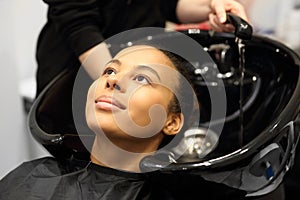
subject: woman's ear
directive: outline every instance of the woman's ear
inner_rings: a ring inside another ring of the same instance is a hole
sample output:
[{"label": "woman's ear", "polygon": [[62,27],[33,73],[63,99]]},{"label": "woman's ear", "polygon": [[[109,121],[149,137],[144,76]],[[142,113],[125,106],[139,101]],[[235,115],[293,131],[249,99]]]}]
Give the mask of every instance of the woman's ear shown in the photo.
[{"label": "woman's ear", "polygon": [[165,125],[163,129],[164,134],[169,135],[176,135],[181,129],[184,123],[184,117],[182,113],[178,114],[176,114],[172,113],[168,115]]}]

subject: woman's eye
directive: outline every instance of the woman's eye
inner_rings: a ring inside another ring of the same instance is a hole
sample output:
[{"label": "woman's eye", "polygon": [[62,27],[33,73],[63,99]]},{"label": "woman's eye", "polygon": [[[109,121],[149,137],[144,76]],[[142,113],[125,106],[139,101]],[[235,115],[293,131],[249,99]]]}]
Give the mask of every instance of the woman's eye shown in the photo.
[{"label": "woman's eye", "polygon": [[115,75],[116,74],[114,70],[112,69],[106,69],[104,73],[104,74],[111,75]]},{"label": "woman's eye", "polygon": [[140,83],[145,84],[150,84],[150,81],[148,80],[149,79],[142,75],[138,75],[133,79]]}]

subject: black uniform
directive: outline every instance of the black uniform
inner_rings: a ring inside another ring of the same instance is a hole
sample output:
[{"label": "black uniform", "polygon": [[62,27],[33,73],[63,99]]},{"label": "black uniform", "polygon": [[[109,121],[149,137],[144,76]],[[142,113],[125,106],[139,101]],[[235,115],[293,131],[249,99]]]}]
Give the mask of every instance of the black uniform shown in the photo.
[{"label": "black uniform", "polygon": [[87,161],[73,160],[58,161],[51,157],[47,157],[24,163],[16,169],[11,172],[0,181],[0,200],[17,200],[21,199],[28,200],[92,200],[96,199],[115,200],[119,200],[152,199],[156,200],[185,199],[218,199],[227,200],[241,199],[245,194],[244,192],[231,189],[224,185],[208,182],[199,177],[179,173],[177,174],[160,174],[156,172],[146,173],[134,173],[121,171],[105,167],[99,166]]},{"label": "black uniform", "polygon": [[176,11],[177,0],[43,0],[49,5],[48,14],[48,20],[41,32],[38,41],[36,56],[38,65],[37,78],[37,95],[41,92],[42,88],[62,70],[68,67],[80,67],[78,56],[92,47],[100,43],[104,40],[116,34],[130,29],[142,27],[164,27],[166,20],[177,22]]}]

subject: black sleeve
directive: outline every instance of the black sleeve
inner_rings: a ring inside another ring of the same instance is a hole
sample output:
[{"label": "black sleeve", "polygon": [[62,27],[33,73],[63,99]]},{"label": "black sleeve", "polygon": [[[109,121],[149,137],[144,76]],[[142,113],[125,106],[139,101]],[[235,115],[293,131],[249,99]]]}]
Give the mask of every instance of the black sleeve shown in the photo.
[{"label": "black sleeve", "polygon": [[97,4],[97,0],[43,0],[49,6],[48,13],[48,20],[53,23],[57,33],[60,33],[63,37],[69,44],[69,45],[77,55],[79,55],[90,48],[103,41],[104,39],[99,28],[101,25],[101,19]]},{"label": "black sleeve", "polygon": [[166,20],[176,23],[180,23],[177,17],[176,10],[177,5],[178,1],[179,0],[161,0],[161,13],[165,16]]}]

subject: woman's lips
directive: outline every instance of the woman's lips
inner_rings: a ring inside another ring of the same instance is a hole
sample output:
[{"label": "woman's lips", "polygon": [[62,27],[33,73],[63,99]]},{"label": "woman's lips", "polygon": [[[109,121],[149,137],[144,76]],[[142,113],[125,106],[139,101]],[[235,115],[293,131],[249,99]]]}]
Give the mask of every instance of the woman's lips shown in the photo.
[{"label": "woman's lips", "polygon": [[126,108],[125,106],[115,99],[109,96],[102,96],[98,97],[95,101],[96,105],[96,108],[103,110],[109,110],[107,111],[116,110],[121,110],[119,109],[124,110]]}]

